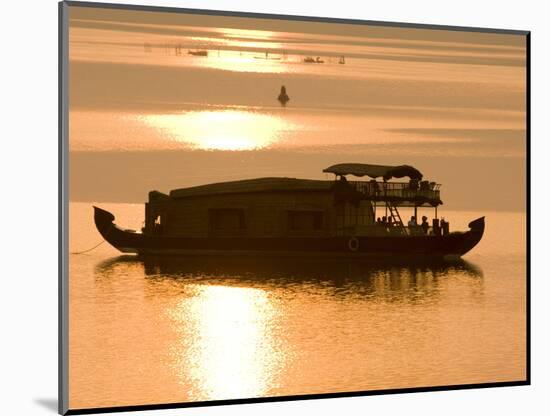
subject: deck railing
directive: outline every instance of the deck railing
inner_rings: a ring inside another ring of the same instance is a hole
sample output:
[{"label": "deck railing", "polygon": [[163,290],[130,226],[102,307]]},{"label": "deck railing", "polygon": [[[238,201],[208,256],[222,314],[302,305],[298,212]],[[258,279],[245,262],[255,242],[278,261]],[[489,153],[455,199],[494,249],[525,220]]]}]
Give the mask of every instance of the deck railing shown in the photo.
[{"label": "deck railing", "polygon": [[370,197],[383,199],[386,197],[394,197],[413,200],[417,197],[422,197],[436,201],[440,199],[440,187],[441,185],[434,182],[422,182],[418,184],[413,184],[400,182],[356,181],[349,181],[349,183],[355,187],[359,191]]},{"label": "deck railing", "polygon": [[425,235],[445,235],[449,232],[439,228],[435,231],[433,226],[429,226],[426,232],[419,225],[415,226],[407,226],[401,227],[385,225],[385,226],[375,224],[371,225],[365,226],[352,225],[337,227],[336,234],[340,236],[375,236],[398,235],[420,236]]}]

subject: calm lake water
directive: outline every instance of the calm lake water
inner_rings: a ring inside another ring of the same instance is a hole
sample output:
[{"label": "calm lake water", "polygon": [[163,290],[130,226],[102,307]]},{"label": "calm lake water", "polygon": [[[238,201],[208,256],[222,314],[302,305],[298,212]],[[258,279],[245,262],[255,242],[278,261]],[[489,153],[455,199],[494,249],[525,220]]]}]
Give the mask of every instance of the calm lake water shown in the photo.
[{"label": "calm lake water", "polygon": [[[70,256],[70,323],[69,364],[70,408],[81,408],[244,398],[520,380],[525,378],[526,285],[525,214],[517,212],[455,212],[443,212],[454,230],[464,228],[470,220],[486,214],[486,233],[480,244],[459,263],[430,265],[388,265],[322,260],[299,263],[288,261],[192,258],[140,260],[131,256],[122,256],[106,243],[89,253]],[[94,225],[91,203],[70,203],[70,252],[85,250],[102,240]],[[140,229],[143,219],[143,204],[99,204],[114,213],[120,226]]]}]

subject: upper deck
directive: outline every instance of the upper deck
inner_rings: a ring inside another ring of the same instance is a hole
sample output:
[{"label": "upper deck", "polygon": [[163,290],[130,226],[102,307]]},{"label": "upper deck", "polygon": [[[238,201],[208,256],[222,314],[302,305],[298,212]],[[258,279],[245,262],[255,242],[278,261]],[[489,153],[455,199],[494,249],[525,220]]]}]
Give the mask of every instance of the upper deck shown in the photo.
[{"label": "upper deck", "polygon": [[[398,206],[408,206],[413,207],[427,204],[433,206],[442,204],[440,197],[440,184],[422,179],[423,175],[419,170],[409,165],[389,166],[354,163],[344,163],[331,166],[323,170],[323,172],[332,173],[336,176],[338,182],[347,183],[362,194],[362,198],[376,202],[378,201],[389,202]],[[349,175],[360,177],[368,176],[373,179],[369,181],[349,181],[345,178]],[[409,182],[387,182],[394,178],[403,178],[408,176]],[[380,177],[384,181],[376,181]]]},{"label": "upper deck", "polygon": [[440,197],[440,189],[441,185],[434,182],[430,182],[426,181],[418,183],[390,182],[380,182],[372,180],[368,182],[364,181],[347,181],[350,185],[363,194],[365,198],[376,202],[381,201],[389,201],[399,206],[408,207],[426,205],[436,206],[442,204]]}]

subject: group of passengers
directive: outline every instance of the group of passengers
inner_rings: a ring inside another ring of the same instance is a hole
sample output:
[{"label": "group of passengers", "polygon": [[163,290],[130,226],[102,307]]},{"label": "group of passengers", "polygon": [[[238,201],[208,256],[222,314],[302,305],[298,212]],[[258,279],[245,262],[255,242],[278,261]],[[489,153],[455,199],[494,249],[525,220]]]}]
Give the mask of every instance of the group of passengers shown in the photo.
[{"label": "group of passengers", "polygon": [[[420,225],[420,227],[424,233],[424,234],[428,234],[429,229],[430,227],[428,222],[428,218],[426,216],[422,216],[422,222]],[[411,217],[407,224],[410,229],[414,229],[418,227],[417,221],[415,216],[411,216]]]},{"label": "group of passengers", "polygon": [[[426,216],[422,216],[422,221],[419,225],[415,216],[411,216],[411,217],[407,224],[410,231],[421,229],[423,234],[430,234],[430,230],[432,235],[447,235],[449,232],[449,223],[443,218],[440,220],[436,218],[433,219],[433,223],[431,229]],[[382,226],[389,230],[389,228],[395,226],[396,223],[391,216],[383,216],[382,218],[378,217],[376,223],[377,225]]]},{"label": "group of passengers", "polygon": [[388,217],[384,216],[382,218],[378,217],[376,223],[377,225],[386,227],[390,227],[394,225],[394,223],[392,217]]}]

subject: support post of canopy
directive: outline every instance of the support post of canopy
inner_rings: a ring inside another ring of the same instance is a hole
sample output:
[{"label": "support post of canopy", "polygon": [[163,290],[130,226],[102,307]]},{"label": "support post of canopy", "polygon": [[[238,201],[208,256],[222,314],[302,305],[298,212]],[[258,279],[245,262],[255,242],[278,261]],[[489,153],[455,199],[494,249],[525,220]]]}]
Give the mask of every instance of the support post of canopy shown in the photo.
[{"label": "support post of canopy", "polygon": [[385,213],[386,219],[388,216],[388,212],[387,195],[387,189],[386,182],[385,179],[383,183],[384,195],[384,201],[386,201],[385,206]]}]

